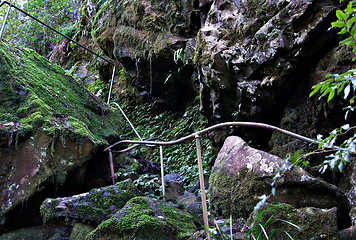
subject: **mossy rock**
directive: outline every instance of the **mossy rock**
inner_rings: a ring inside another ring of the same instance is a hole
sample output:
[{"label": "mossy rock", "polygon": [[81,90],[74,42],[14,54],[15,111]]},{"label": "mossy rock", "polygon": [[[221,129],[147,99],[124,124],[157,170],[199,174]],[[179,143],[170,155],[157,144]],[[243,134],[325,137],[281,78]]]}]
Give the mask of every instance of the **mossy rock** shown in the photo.
[{"label": "mossy rock", "polygon": [[41,226],[21,229],[3,234],[0,236],[0,240],[19,240],[26,239],[47,240],[51,240],[68,239],[68,238],[70,234],[70,228],[64,227],[65,226],[47,225],[43,225],[45,226]]},{"label": "mossy rock", "polygon": [[46,199],[42,204],[40,210],[44,222],[58,222],[65,221],[65,223],[69,225],[74,222],[78,222],[98,224],[108,219],[125,205],[127,201],[134,197],[138,196],[141,194],[130,179],[118,183],[110,186],[92,190],[87,193],[82,194],[70,197],[51,199]]},{"label": "mossy rock", "polygon": [[[335,240],[339,239],[337,217],[337,208],[327,209],[322,209],[311,207],[299,208],[295,208],[287,204],[279,204],[275,205],[267,204],[260,209],[252,214],[248,221],[247,225],[251,228],[254,221],[258,215],[260,219],[257,219],[254,226],[261,224],[263,225],[268,235],[275,231],[271,239],[289,239],[286,233],[290,234],[293,239],[324,239]],[[260,227],[257,231],[258,232],[262,231]],[[253,236],[256,236],[256,231],[254,231]]]},{"label": "mossy rock", "polygon": [[85,240],[86,236],[92,231],[95,229],[95,228],[90,225],[85,224],[81,223],[76,223],[73,228],[69,238],[69,240]]},{"label": "mossy rock", "polygon": [[158,201],[158,200],[146,197],[137,197],[130,200],[127,204],[110,219],[102,223],[92,232],[88,236],[87,240],[98,239],[123,239],[127,240],[131,239],[140,240],[161,240],[186,239],[193,234],[196,229],[194,225],[194,218],[186,212],[178,209],[168,203]]},{"label": "mossy rock", "polygon": [[40,130],[45,132],[53,136],[69,135],[73,138],[81,139],[86,138],[90,139],[94,144],[107,144],[106,138],[116,136],[121,134],[119,126],[122,124],[122,118],[118,112],[113,112],[108,106],[104,104],[86,90],[71,77],[59,66],[51,63],[45,58],[41,56],[32,50],[11,45],[10,43],[0,42],[0,76],[1,80],[0,87],[0,135],[10,134],[16,136]]},{"label": "mossy rock", "polygon": [[108,144],[107,139],[119,137],[122,133],[122,116],[118,111],[114,111],[85,89],[59,66],[52,63],[32,50],[18,47],[0,40],[0,159],[0,186],[3,194],[0,194],[0,214],[1,218],[0,227],[6,223],[5,216],[10,209],[30,198],[34,193],[42,190],[46,181],[55,181],[61,186],[65,181],[69,172],[91,159],[97,147]]}]

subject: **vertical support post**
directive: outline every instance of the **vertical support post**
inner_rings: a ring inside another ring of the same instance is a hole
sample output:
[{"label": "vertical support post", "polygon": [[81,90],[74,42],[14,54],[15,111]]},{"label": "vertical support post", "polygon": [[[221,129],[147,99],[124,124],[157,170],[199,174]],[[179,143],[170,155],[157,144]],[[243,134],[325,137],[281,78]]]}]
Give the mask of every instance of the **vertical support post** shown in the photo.
[{"label": "vertical support post", "polygon": [[2,39],[2,37],[7,21],[9,13],[11,9],[12,5],[9,5],[9,7],[6,13],[2,26],[0,32],[0,39]]},{"label": "vertical support post", "polygon": [[164,173],[163,157],[163,147],[161,144],[160,149],[160,157],[161,167],[161,171],[162,187],[162,192],[164,199],[165,197],[165,188]]},{"label": "vertical support post", "polygon": [[208,223],[207,206],[205,191],[204,180],[203,168],[202,164],[201,149],[200,137],[197,133],[195,136],[196,141],[197,155],[198,161],[199,177],[201,193],[202,204],[203,212],[204,223],[205,229],[205,233],[208,239],[209,240],[210,240],[210,235],[208,231],[209,227]]},{"label": "vertical support post", "polygon": [[115,176],[114,171],[113,158],[111,149],[109,149],[109,156],[110,166],[112,179],[112,183],[115,184]]},{"label": "vertical support post", "polygon": [[112,76],[110,86],[108,98],[107,103],[108,105],[110,102],[110,101],[112,90],[114,78],[116,69],[116,65],[114,65]]}]

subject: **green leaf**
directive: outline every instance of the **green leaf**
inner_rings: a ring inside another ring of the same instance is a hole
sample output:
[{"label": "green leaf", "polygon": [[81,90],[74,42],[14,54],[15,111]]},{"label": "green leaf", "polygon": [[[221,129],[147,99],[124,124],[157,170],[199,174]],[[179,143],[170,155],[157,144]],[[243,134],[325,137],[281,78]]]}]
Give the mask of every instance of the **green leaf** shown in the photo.
[{"label": "green leaf", "polygon": [[347,29],[345,28],[344,28],[339,32],[337,33],[339,34],[343,34],[347,33]]},{"label": "green leaf", "polygon": [[341,28],[345,26],[345,22],[343,21],[337,20],[336,22],[332,22],[331,26],[332,24],[332,27],[337,27]]},{"label": "green leaf", "polygon": [[346,26],[349,27],[351,27],[356,20],[356,16],[353,17],[346,22]]},{"label": "green leaf", "polygon": [[349,37],[345,39],[341,41],[340,40],[340,44],[347,44],[353,40],[353,38],[351,37]]},{"label": "green leaf", "polygon": [[340,10],[337,10],[336,13],[337,18],[341,20],[346,20],[346,18],[345,13]]},{"label": "green leaf", "polygon": [[318,92],[319,88],[320,89],[322,85],[318,84],[319,85],[315,85],[311,88],[315,88],[314,89],[309,95],[309,97],[313,96],[314,94]]},{"label": "green leaf", "polygon": [[329,94],[327,102],[328,100],[328,102],[334,97],[335,93],[335,90],[331,90]]}]

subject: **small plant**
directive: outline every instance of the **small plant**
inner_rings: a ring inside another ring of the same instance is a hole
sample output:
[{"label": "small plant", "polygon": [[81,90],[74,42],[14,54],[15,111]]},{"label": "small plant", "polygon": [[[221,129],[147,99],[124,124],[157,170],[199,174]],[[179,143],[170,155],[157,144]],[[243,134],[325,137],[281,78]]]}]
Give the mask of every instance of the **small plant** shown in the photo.
[{"label": "small plant", "polygon": [[264,213],[278,207],[279,206],[273,206],[265,210],[257,209],[256,212],[256,217],[253,222],[252,226],[245,236],[244,240],[251,239],[255,240],[266,239],[272,239],[272,238],[277,231],[282,231],[287,236],[291,239],[294,240],[294,239],[286,230],[279,228],[271,230],[269,234],[267,230],[268,224],[275,222],[281,222],[286,223],[293,227],[294,227],[299,230],[301,230],[301,228],[295,224],[285,220],[281,219],[274,219],[272,214],[264,223],[261,223],[263,216]]},{"label": "small plant", "polygon": [[[349,105],[343,109],[346,110],[345,116],[345,120],[347,120],[349,113],[354,110],[354,105],[356,97],[355,93],[356,91],[356,69],[352,69],[340,74],[328,74],[325,81],[317,84],[312,87],[313,91],[309,95],[310,97],[319,92],[321,93],[319,99],[327,96],[327,102],[331,101],[336,95],[343,95],[343,99],[349,101]],[[356,0],[351,0],[344,10],[336,10],[336,14],[337,20],[330,25],[335,28],[339,28],[340,30],[338,34],[347,34],[346,38],[339,43],[353,48],[352,50],[356,55]],[[354,135],[343,141],[338,149],[333,151],[327,158],[320,167],[320,170],[323,174],[327,168],[338,169],[342,172],[345,165],[350,160],[350,154],[355,154],[356,150],[356,133]],[[350,124],[346,124],[341,127],[337,128],[330,132],[329,136],[325,138],[321,135],[317,135],[317,139],[320,143],[318,148],[322,150],[333,147],[340,136],[346,137],[346,133],[350,133],[350,130],[356,128],[356,126],[350,127]],[[356,60],[355,56],[352,61]],[[318,151],[322,153],[326,151]],[[344,0],[340,0],[341,3]]]},{"label": "small plant", "polygon": [[134,180],[134,184],[141,190],[148,196],[154,197],[156,192],[160,193],[160,189],[158,181],[159,181],[159,176],[154,174],[142,174],[138,179]]}]

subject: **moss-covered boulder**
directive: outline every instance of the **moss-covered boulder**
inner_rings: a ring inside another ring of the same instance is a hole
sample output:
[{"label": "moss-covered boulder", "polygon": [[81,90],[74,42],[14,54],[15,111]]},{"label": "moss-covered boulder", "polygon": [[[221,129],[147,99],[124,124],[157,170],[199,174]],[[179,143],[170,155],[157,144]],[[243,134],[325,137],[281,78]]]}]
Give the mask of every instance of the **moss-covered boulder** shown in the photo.
[{"label": "moss-covered boulder", "polygon": [[350,208],[349,203],[344,193],[333,185],[327,183],[322,180],[313,177],[303,170],[275,156],[262,151],[251,148],[239,137],[232,136],[226,139],[224,145],[219,153],[209,180],[210,184],[210,205],[212,212],[219,216],[229,217],[231,213],[234,218],[242,217],[246,219],[260,200],[259,196],[266,194],[267,196],[271,194],[271,185],[274,179],[276,179],[276,194],[278,201],[289,204],[296,208],[307,207],[314,207],[326,209],[337,207],[339,219],[339,228],[346,227],[350,222],[348,215]]},{"label": "moss-covered boulder", "polygon": [[88,236],[88,240],[100,239],[104,240],[114,239],[159,240],[187,239],[196,229],[194,222],[194,218],[186,212],[182,210],[180,210],[168,203],[159,201],[148,197],[137,197],[130,200],[124,207],[108,220],[102,223],[92,232]]},{"label": "moss-covered boulder", "polygon": [[44,222],[64,222],[68,225],[72,225],[77,222],[90,223],[97,225],[106,220],[123,207],[125,206],[126,202],[132,198],[140,195],[139,191],[130,179],[110,186],[92,190],[86,193],[69,197],[50,199],[46,199],[40,207]]},{"label": "moss-covered boulder", "polygon": [[[311,207],[299,208],[295,208],[287,204],[279,204],[275,205],[267,204],[260,209],[252,214],[247,224],[250,228],[254,227],[253,236],[256,236],[261,233],[263,234],[261,228],[258,224],[263,225],[268,235],[275,231],[271,239],[290,239],[286,233],[287,233],[294,239],[322,239],[335,240],[339,239],[337,216],[337,208],[326,209],[322,209]],[[254,225],[252,221],[256,221]]]},{"label": "moss-covered boulder", "polygon": [[87,91],[61,68],[53,64],[30,49],[22,48],[0,41],[0,167],[0,216],[1,220],[0,228],[7,222],[3,217],[8,211],[29,198],[44,188],[46,182],[56,181],[59,186],[66,181],[67,175],[70,171],[79,167],[92,158],[95,148],[107,144],[108,138],[117,137],[121,134],[122,118],[119,113],[112,110]]}]

